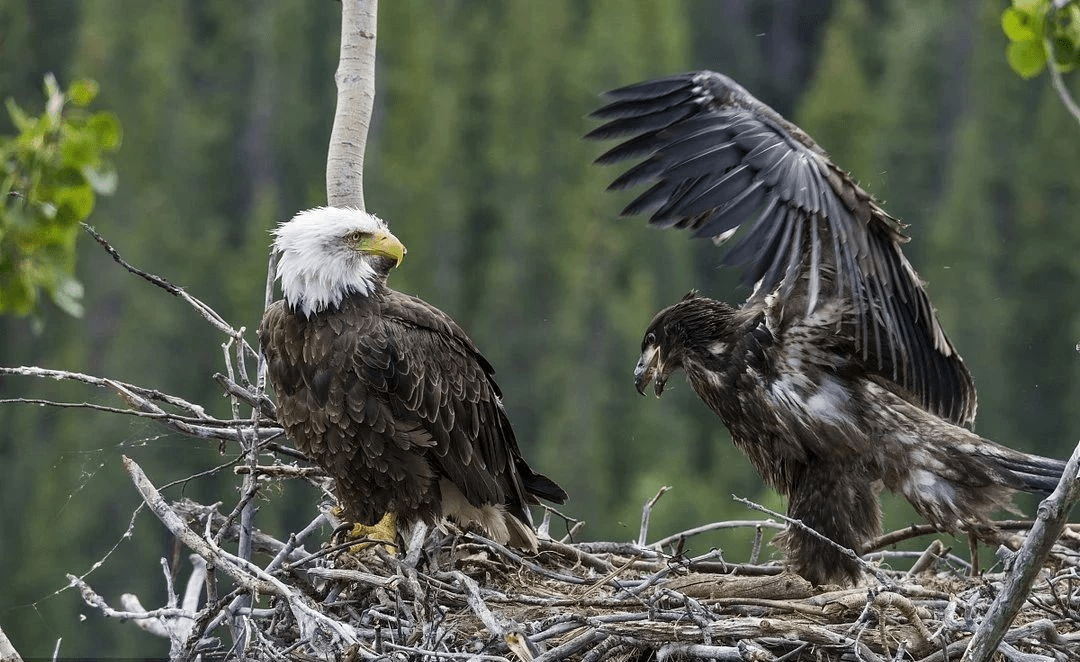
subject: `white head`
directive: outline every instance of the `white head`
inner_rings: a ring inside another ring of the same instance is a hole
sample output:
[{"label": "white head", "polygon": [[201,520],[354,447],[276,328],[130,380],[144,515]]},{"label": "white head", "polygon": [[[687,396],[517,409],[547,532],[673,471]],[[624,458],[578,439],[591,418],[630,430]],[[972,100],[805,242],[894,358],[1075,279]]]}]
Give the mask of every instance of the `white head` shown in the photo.
[{"label": "white head", "polygon": [[401,242],[388,231],[386,223],[375,216],[357,209],[324,207],[302,211],[274,230],[274,250],[280,254],[277,269],[284,296],[290,307],[308,316],[340,304],[343,298],[351,294],[368,295],[384,284],[389,270],[401,262],[406,251]]}]

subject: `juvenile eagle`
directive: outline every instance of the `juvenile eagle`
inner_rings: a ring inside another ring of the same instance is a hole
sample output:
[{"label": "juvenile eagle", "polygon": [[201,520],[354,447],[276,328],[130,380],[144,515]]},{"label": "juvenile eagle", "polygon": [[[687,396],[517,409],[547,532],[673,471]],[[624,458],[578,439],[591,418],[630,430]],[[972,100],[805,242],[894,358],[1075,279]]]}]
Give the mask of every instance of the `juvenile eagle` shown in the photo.
[{"label": "juvenile eagle", "polygon": [[[1065,463],[1011,450],[964,429],[975,419],[976,395],[970,374],[940,326],[920,279],[901,251],[903,225],[889,215],[805,133],[722,74],[702,71],[641,83],[607,93],[612,102],[592,114],[607,122],[589,134],[590,139],[628,138],[598,159],[599,164],[642,158],[609,187],[620,189],[643,183],[654,184],[626,207],[622,215],[649,214],[652,226],[685,228],[722,245],[748,220],[753,220],[724,262],[745,265],[753,291],[741,308],[693,294],[655,315],[645,334],[634,380],[640,393],[653,381],[659,397],[670,374],[683,368],[695,393],[718,415],[764,479],[788,498],[788,514],[841,545],[859,552],[881,529],[877,493],[883,486],[904,496],[922,516],[941,529],[952,533],[973,525],[989,525],[992,511],[1009,507],[1013,491],[1052,492]],[[857,580],[860,567],[831,546],[795,527],[776,539],[796,571],[814,583]]]},{"label": "juvenile eagle", "polygon": [[336,495],[348,521],[372,526],[387,512],[403,526],[419,521],[432,524],[445,515],[465,526],[476,525],[496,541],[534,552],[537,543],[528,508],[540,498],[562,504],[567,495],[555,482],[533,471],[521,456],[490,365],[453,318],[420,299],[387,288],[387,273],[402,261],[406,249],[377,217],[356,209],[321,208],[304,211],[276,228],[274,250],[279,254],[278,271],[284,297],[266,309],[258,334],[276,395],[279,421],[300,448],[334,478]]}]

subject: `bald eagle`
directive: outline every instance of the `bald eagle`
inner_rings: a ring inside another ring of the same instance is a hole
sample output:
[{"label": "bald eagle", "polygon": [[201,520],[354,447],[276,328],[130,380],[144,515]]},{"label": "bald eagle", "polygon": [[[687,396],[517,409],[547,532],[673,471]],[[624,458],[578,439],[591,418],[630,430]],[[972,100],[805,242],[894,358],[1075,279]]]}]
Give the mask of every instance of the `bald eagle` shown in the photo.
[{"label": "bald eagle", "polygon": [[[658,397],[672,372],[682,369],[695,392],[716,413],[764,479],[788,498],[788,515],[856,553],[881,530],[877,493],[884,487],[903,496],[933,525],[948,532],[990,525],[991,512],[1009,507],[1014,490],[1048,494],[1059,481],[1065,462],[1017,452],[968,431],[976,413],[976,394],[970,373],[941,328],[918,275],[902,253],[903,226],[886,212],[803,131],[722,74],[701,70],[609,91],[610,103],[592,114],[605,121],[588,138],[627,138],[596,161],[641,160],[610,185],[615,190],[649,182],[652,186],[627,205],[622,215],[649,214],[652,226],[684,228],[723,245],[749,220],[749,227],[725,257],[725,263],[744,265],[753,291],[739,308],[692,293],[656,314],[645,332],[634,378],[639,393],[653,382]],[[856,581],[860,567],[833,546],[798,528],[790,528],[775,540],[798,573],[815,583]]]},{"label": "bald eagle", "polygon": [[528,507],[542,499],[562,504],[567,495],[556,483],[531,469],[521,455],[491,366],[454,319],[428,303],[386,287],[387,272],[402,261],[406,249],[379,218],[356,209],[318,208],[301,212],[275,230],[274,250],[279,254],[278,272],[284,297],[265,310],[258,334],[276,396],[278,420],[302,450],[334,478],[336,495],[348,521],[371,526],[388,512],[403,527],[419,521],[431,524],[446,516],[465,526],[475,525],[498,542],[534,552],[537,544]]}]

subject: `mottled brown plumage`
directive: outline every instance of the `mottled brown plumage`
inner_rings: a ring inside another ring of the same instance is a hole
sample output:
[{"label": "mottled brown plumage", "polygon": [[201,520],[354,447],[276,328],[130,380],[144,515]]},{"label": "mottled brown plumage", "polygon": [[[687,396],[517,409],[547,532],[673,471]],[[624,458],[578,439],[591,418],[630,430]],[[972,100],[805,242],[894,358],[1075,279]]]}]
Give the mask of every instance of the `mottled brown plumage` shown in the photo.
[{"label": "mottled brown plumage", "polygon": [[[883,486],[906,497],[927,520],[947,532],[989,522],[992,511],[1009,506],[1013,491],[1050,492],[1058,481],[1065,463],[1007,449],[960,426],[973,422],[977,399],[970,374],[940,326],[920,279],[901,251],[902,229],[850,176],[833,164],[809,136],[722,74],[694,71],[609,92],[613,102],[593,114],[608,121],[589,135],[594,138],[629,137],[597,160],[603,164],[636,157],[645,159],[614,181],[613,189],[651,182],[652,186],[628,205],[623,214],[649,213],[652,226],[687,228],[722,245],[748,220],[750,226],[726,256],[728,263],[745,264],[754,291],[740,308],[692,294],[657,314],[646,331],[634,380],[640,392],[653,380],[658,396],[672,371],[683,369],[696,393],[721,419],[763,478],[789,499],[789,514],[832,540],[857,552],[881,530],[877,493]],[[777,539],[795,570],[816,583],[857,580],[861,569],[832,546],[799,529],[791,527]]]},{"label": "mottled brown plumage", "polygon": [[[353,210],[322,209],[304,212],[302,228],[279,228],[277,243],[285,298],[267,308],[260,327],[260,339],[277,400],[278,418],[298,447],[335,478],[337,496],[348,520],[369,526],[391,511],[405,525],[418,521],[433,523],[446,515],[466,526],[475,525],[500,541],[530,550],[536,547],[528,506],[541,498],[561,503],[567,495],[553,482],[532,470],[522,458],[491,367],[467,335],[448,315],[419,299],[385,287],[386,274],[397,262],[382,254],[365,252],[357,234],[392,237],[375,217]],[[327,271],[340,274],[369,273],[336,295],[333,280],[319,280]],[[334,259],[347,260],[335,267]]]}]

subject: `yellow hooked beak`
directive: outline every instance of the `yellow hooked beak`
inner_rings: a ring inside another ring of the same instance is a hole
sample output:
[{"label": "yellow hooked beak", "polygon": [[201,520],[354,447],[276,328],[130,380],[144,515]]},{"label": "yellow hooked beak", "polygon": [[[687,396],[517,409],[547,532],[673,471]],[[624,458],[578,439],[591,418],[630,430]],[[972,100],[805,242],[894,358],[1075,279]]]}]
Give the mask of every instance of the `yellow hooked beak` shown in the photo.
[{"label": "yellow hooked beak", "polygon": [[394,260],[394,267],[398,266],[403,260],[407,250],[403,244],[392,234],[387,231],[373,234],[359,242],[358,249],[366,252],[384,256]]}]

